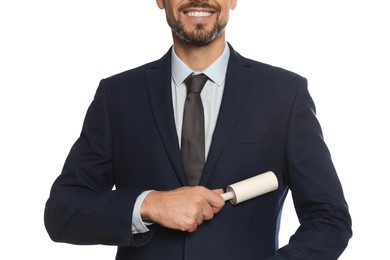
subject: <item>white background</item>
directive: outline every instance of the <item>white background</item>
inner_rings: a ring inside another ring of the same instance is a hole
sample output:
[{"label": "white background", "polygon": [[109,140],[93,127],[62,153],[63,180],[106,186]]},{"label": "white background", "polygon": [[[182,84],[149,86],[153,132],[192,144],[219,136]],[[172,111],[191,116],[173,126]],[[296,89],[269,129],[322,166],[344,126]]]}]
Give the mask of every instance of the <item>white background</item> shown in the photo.
[{"label": "white background", "polygon": [[[83,119],[100,79],[162,57],[172,43],[164,12],[158,9],[154,0],[80,0],[35,0],[1,0],[0,5],[0,171],[1,175],[0,204],[1,259],[114,259],[115,247],[95,246],[76,246],[51,242],[42,223],[44,207],[52,183],[60,172],[68,151],[80,132]],[[239,0],[236,10],[232,12],[226,38],[242,55],[294,71],[308,78],[310,91],[317,106],[318,115],[349,203],[353,221],[354,236],[341,259],[384,259],[382,252],[387,251],[386,236],[389,232],[388,193],[390,119],[389,92],[385,89],[390,87],[389,71],[390,49],[389,31],[390,19],[388,2],[378,0],[321,0],[285,0]],[[280,245],[285,245],[298,224],[288,197],[283,217]]]}]

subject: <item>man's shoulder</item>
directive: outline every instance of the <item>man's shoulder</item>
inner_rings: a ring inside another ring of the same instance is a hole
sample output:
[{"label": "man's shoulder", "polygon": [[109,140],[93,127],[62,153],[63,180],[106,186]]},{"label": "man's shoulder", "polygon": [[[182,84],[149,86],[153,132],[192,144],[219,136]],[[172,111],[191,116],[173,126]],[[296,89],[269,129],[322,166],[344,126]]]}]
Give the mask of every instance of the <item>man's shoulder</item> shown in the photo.
[{"label": "man's shoulder", "polygon": [[128,70],[115,74],[104,79],[104,81],[113,83],[128,82],[130,81],[135,82],[138,80],[144,80],[145,74],[145,73],[156,68],[162,67],[167,68],[169,67],[171,49],[166,54],[159,59],[146,63],[137,67],[132,68]]},{"label": "man's shoulder", "polygon": [[262,62],[252,59],[244,57],[240,55],[240,59],[241,59],[244,65],[244,66],[251,67],[253,71],[253,74],[256,75],[269,78],[279,78],[283,79],[284,78],[288,80],[305,80],[305,78],[299,74],[291,70],[281,67]]},{"label": "man's shoulder", "polygon": [[158,60],[156,60],[139,66],[110,76],[104,79],[105,81],[116,82],[132,80],[133,81],[135,80],[144,78],[145,73],[149,70],[153,68],[158,66],[158,64],[162,61]]},{"label": "man's shoulder", "polygon": [[[244,70],[248,70],[243,74],[251,75],[251,82],[256,86],[261,86],[262,89],[267,88],[274,91],[286,93],[291,91],[295,92],[294,91],[303,87],[307,88],[307,82],[306,78],[291,70],[286,69],[282,67],[277,66],[255,60],[256,59],[247,58],[234,51],[232,58],[236,60]],[[234,66],[237,69],[236,65]]]},{"label": "man's shoulder", "polygon": [[231,60],[234,65],[234,61],[238,62],[242,67],[251,68],[254,74],[254,75],[271,77],[284,78],[289,78],[304,79],[303,77],[296,73],[290,70],[280,67],[269,64],[253,59],[243,56],[238,52],[229,44],[230,50]]}]

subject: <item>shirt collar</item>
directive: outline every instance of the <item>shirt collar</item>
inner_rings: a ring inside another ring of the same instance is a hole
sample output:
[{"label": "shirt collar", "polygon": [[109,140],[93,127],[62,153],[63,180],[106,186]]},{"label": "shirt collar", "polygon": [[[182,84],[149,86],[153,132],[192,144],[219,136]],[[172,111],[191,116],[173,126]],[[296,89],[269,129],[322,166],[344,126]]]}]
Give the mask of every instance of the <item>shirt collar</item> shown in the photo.
[{"label": "shirt collar", "polygon": [[203,71],[193,71],[178,57],[173,48],[172,49],[172,77],[176,86],[180,86],[189,75],[193,73],[203,73],[209,77],[209,79],[219,86],[223,84],[226,74],[230,52],[228,45],[226,44],[225,48],[222,54],[208,67]]}]

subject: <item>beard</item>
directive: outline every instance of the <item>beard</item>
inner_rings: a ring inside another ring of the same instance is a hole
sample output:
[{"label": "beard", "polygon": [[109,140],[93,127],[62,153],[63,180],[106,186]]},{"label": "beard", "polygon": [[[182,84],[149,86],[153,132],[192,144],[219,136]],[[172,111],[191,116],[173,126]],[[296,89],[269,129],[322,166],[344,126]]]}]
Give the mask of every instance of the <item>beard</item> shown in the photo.
[{"label": "beard", "polygon": [[222,24],[217,22],[214,26],[211,31],[206,31],[203,24],[197,24],[195,31],[186,31],[181,21],[179,20],[173,23],[168,23],[171,29],[177,36],[181,40],[189,45],[199,47],[205,46],[209,44],[213,41],[221,36],[225,30],[226,24]]},{"label": "beard", "polygon": [[[221,23],[217,21],[213,27],[211,31],[206,31],[203,24],[197,24],[195,31],[186,31],[180,19],[174,21],[168,21],[169,26],[170,26],[172,31],[176,34],[178,38],[189,45],[200,47],[205,46],[209,44],[214,40],[221,36],[225,30],[226,24],[228,23]],[[178,12],[181,12],[187,8],[193,7],[195,8],[199,7],[200,8],[206,8],[214,10],[215,13],[220,13],[221,9],[217,6],[212,6],[206,2],[201,3],[192,1],[179,7]]]}]

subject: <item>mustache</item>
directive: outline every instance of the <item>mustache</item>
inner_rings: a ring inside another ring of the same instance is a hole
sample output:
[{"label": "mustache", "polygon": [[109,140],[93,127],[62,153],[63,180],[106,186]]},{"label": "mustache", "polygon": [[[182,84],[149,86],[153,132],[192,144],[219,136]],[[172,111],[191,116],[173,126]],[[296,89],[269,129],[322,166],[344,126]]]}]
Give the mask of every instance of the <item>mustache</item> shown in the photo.
[{"label": "mustache", "polygon": [[189,8],[204,8],[213,10],[215,12],[219,12],[220,10],[220,8],[219,7],[213,6],[208,3],[204,2],[202,3],[191,1],[190,3],[184,4],[177,9],[181,12]]}]

